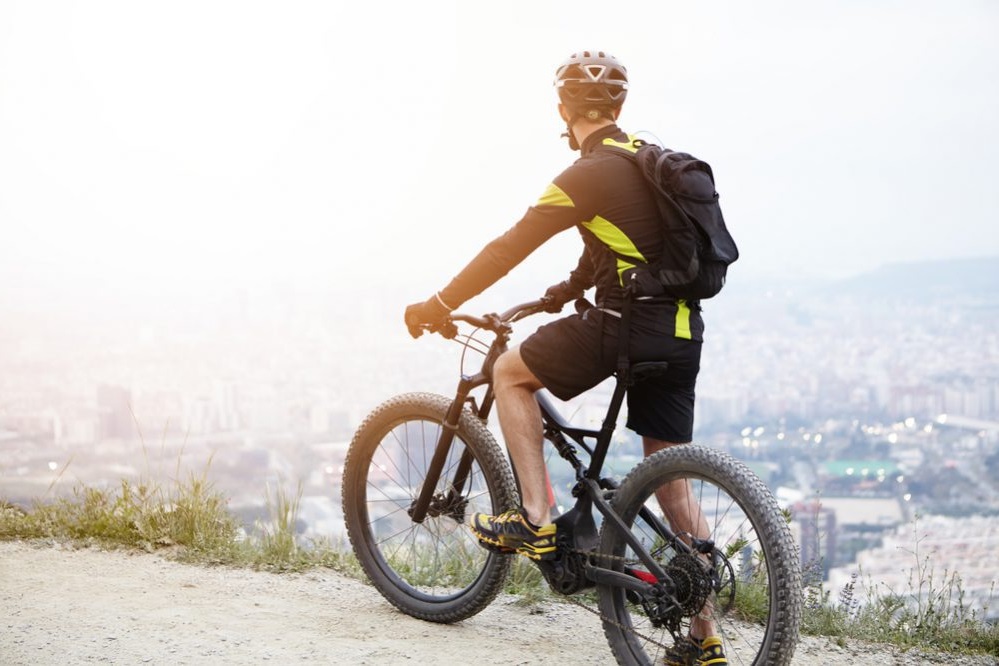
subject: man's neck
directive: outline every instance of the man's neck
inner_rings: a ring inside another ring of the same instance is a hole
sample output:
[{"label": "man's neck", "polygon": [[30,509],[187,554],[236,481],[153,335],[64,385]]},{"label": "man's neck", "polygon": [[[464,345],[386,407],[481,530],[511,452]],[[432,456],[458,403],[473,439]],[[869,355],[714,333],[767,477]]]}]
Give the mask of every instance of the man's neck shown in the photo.
[{"label": "man's neck", "polygon": [[582,118],[573,124],[572,131],[578,145],[582,146],[587,138],[592,134],[600,129],[614,125],[614,121],[603,118],[599,120],[592,122]]},{"label": "man's neck", "polygon": [[615,122],[611,121],[592,123],[592,127],[588,129],[585,133],[579,133],[582,137],[579,141],[579,150],[582,155],[586,155],[589,151],[593,150],[600,141],[621,131]]}]

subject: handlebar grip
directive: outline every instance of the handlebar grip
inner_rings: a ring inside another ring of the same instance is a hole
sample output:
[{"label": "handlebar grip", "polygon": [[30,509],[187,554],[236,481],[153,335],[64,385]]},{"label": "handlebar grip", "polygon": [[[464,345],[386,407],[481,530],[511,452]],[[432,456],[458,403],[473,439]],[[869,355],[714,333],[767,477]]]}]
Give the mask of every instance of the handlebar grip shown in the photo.
[{"label": "handlebar grip", "polygon": [[415,316],[411,315],[411,313],[407,311],[404,317],[405,324],[411,337],[415,339],[423,335],[424,327]]},{"label": "handlebar grip", "polygon": [[458,328],[450,319],[439,325],[435,325],[414,321],[407,319],[406,324],[409,334],[415,339],[421,337],[424,332],[437,333],[448,339],[452,339],[458,336]]}]

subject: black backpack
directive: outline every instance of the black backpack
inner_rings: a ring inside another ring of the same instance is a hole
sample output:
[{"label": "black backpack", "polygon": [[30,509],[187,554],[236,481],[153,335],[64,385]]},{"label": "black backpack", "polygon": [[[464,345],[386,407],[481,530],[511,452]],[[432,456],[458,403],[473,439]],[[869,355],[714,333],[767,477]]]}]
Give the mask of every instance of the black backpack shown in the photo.
[{"label": "black backpack", "polygon": [[[650,186],[658,205],[663,226],[663,251],[660,260],[625,273],[637,295],[658,295],[664,293],[677,299],[698,300],[714,297],[724,286],[728,266],[739,258],[738,249],[724,222],[711,168],[707,163],[683,152],[677,152],[637,140],[637,153],[623,150],[614,152],[634,160]],[[620,257],[631,263],[635,263],[634,257]]]}]

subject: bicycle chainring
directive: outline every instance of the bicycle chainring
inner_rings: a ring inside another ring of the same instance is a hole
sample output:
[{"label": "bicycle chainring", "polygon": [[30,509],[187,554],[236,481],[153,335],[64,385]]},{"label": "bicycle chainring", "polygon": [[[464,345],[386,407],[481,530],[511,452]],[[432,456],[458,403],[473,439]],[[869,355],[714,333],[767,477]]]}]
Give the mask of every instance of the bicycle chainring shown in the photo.
[{"label": "bicycle chainring", "polygon": [[587,588],[593,587],[594,583],[586,578],[585,569],[590,555],[580,551],[568,549],[559,549],[555,558],[551,560],[540,560],[535,562],[549,586],[557,593],[568,596]]}]

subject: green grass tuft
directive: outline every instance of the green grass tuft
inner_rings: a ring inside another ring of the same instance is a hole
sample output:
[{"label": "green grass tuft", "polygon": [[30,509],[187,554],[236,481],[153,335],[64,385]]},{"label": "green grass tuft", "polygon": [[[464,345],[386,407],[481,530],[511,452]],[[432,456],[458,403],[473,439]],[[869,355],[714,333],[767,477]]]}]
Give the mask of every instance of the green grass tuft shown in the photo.
[{"label": "green grass tuft", "polygon": [[[322,539],[303,543],[295,533],[302,488],[290,495],[281,488],[267,490],[268,521],[246,529],[227,511],[227,500],[212,487],[205,472],[164,487],[148,482],[121,481],[117,487],[105,489],[81,486],[74,489],[71,497],[36,503],[27,509],[0,500],[0,539],[61,539],[84,544],[165,552],[183,561],[202,564],[218,564],[283,572],[327,567],[363,580],[362,570],[345,543]],[[926,558],[919,555],[917,538],[909,590],[899,595],[858,576],[840,591],[835,603],[819,581],[806,587],[802,633],[831,637],[843,644],[852,638],[890,644],[905,648],[930,648],[957,654],[999,654],[999,626],[987,624],[965,605],[960,575],[951,571],[938,578]],[[517,596],[526,606],[563,599],[549,589],[538,569],[524,558],[516,558],[504,591]],[[763,587],[750,580],[740,586],[734,611],[748,621],[762,621],[768,612]],[[459,554],[452,562],[433,561],[434,574],[453,569],[456,581],[468,573],[467,561]],[[590,592],[579,599],[592,606],[595,601]],[[870,601],[860,604],[861,595]]]},{"label": "green grass tuft", "polygon": [[167,488],[147,482],[121,481],[118,487],[104,489],[85,486],[74,487],[70,497],[35,503],[27,509],[0,500],[0,539],[57,539],[109,548],[130,548],[168,553],[179,560],[192,563],[250,567],[274,571],[300,571],[316,567],[324,567],[359,576],[360,567],[342,545],[321,539],[299,544],[295,532],[301,489],[293,497],[280,490],[267,494],[269,521],[246,530],[229,511],[227,499],[207,482],[207,470],[201,475],[194,475]]},{"label": "green grass tuft", "polygon": [[[902,593],[898,593],[856,575],[839,593],[837,602],[830,601],[830,592],[817,585],[807,588],[802,630],[807,634],[835,637],[841,640],[857,639],[890,644],[906,649],[925,648],[956,654],[999,654],[999,625],[989,624],[965,604],[960,576],[956,572],[947,573],[937,580],[927,560],[917,560],[917,566],[910,571],[909,589]],[[861,603],[858,598],[858,584],[862,585],[868,603]]]}]

